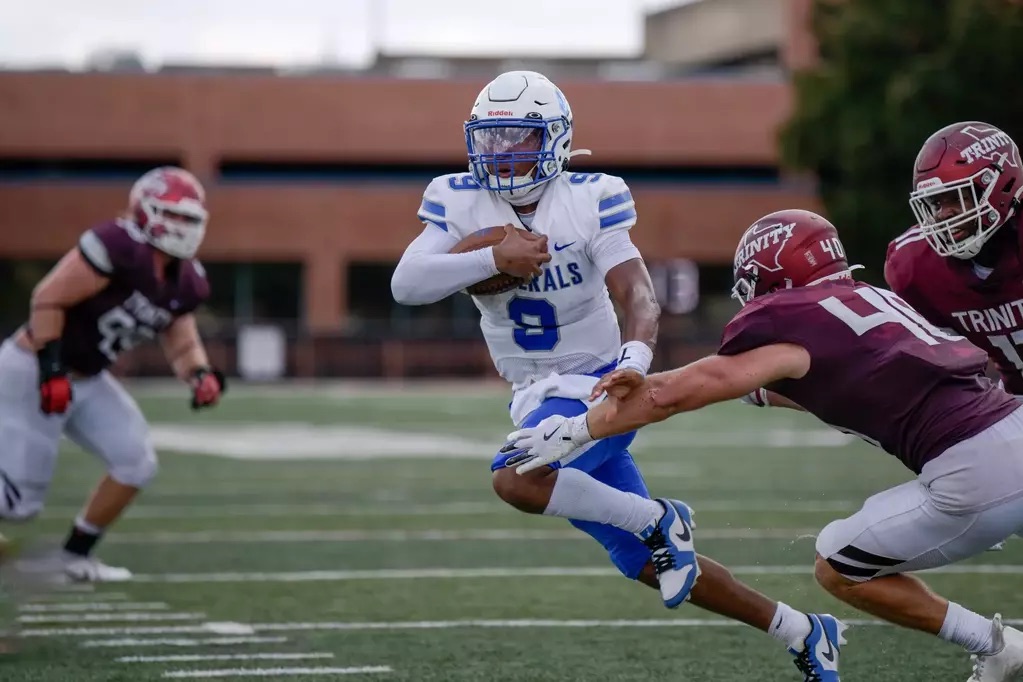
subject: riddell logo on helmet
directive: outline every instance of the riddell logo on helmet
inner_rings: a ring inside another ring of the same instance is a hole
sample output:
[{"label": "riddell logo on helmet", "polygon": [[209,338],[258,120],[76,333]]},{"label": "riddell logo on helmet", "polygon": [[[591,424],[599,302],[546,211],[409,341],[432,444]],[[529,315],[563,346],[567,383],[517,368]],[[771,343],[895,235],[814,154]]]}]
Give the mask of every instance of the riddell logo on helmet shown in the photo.
[{"label": "riddell logo on helmet", "polygon": [[492,110],[487,112],[487,116],[514,116],[513,112],[508,110]]}]

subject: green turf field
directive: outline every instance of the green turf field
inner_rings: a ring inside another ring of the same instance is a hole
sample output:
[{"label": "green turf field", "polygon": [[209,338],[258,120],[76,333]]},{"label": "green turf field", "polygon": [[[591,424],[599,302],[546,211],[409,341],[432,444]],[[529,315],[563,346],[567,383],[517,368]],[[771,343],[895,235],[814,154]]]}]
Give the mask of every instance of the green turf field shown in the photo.
[{"label": "green turf field", "polygon": [[[275,391],[235,388],[218,410],[193,416],[182,393],[136,391],[162,448],[162,475],[101,547],[103,558],[137,571],[136,582],[56,595],[21,607],[24,650],[0,661],[2,682],[192,679],[253,679],[216,671],[280,669],[257,679],[431,682],[560,682],[676,680],[769,682],[801,679],[787,654],[767,636],[686,606],[669,613],[654,592],[615,575],[598,546],[558,519],[525,516],[501,505],[490,490],[489,458],[508,430],[505,391],[469,386],[397,391],[380,387]],[[696,545],[758,588],[795,606],[867,620],[821,592],[810,576],[814,533],[830,520],[855,510],[867,495],[910,477],[893,458],[796,414],[734,405],[676,418],[641,433],[634,450],[654,494],[681,497],[697,509]],[[842,679],[867,682],[941,682],[967,679],[970,660],[951,645],[869,621],[848,631]],[[982,612],[1023,618],[1020,584],[1023,544],[1012,540],[1005,549],[927,578],[938,590]],[[11,535],[57,540],[101,470],[86,455],[68,446],[44,517]],[[205,442],[213,454],[186,454],[169,448],[198,450]]]}]

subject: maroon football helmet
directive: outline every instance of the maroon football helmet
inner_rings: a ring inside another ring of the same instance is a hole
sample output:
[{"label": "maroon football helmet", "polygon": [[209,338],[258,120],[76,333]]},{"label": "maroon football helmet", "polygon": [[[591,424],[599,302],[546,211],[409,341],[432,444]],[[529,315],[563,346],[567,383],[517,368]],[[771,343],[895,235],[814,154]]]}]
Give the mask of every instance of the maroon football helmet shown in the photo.
[{"label": "maroon football helmet", "polygon": [[756,297],[781,289],[807,286],[826,280],[849,276],[850,271],[860,266],[850,267],[836,229],[829,221],[812,212],[796,209],[790,209],[772,213],[760,219],[748,228],[740,240],[734,259],[734,285],[731,295],[744,305]]},{"label": "maroon football helmet", "polygon": [[175,258],[188,259],[194,256],[204,238],[208,215],[205,205],[205,191],[198,179],[186,170],[177,167],[165,166],[150,170],[137,180],[131,190],[129,198],[129,215],[142,232],[148,242],[156,248]]},{"label": "maroon football helmet", "polygon": [[973,258],[1000,227],[1016,213],[1023,188],[1023,172],[1019,150],[1014,142],[1006,133],[991,125],[975,121],[969,121],[949,125],[934,133],[926,140],[915,161],[913,183],[909,201],[922,233],[930,245],[939,255],[966,259]]}]

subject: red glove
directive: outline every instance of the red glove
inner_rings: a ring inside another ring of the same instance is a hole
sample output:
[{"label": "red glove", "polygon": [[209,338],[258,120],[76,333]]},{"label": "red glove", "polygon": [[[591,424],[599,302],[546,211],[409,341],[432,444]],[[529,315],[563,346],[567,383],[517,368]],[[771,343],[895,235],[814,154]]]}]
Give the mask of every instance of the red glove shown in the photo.
[{"label": "red glove", "polygon": [[40,408],[46,414],[62,414],[66,412],[72,397],[72,387],[69,378],[65,375],[52,377],[40,383]]},{"label": "red glove", "polygon": [[226,381],[223,374],[217,370],[205,367],[194,370],[190,379],[190,384],[192,388],[192,399],[191,406],[193,410],[215,405],[219,400],[221,395],[226,389]]},{"label": "red glove", "polygon": [[72,397],[72,386],[66,370],[62,363],[60,345],[59,341],[49,341],[36,353],[39,364],[39,374],[40,408],[44,414],[62,414],[66,412]]}]

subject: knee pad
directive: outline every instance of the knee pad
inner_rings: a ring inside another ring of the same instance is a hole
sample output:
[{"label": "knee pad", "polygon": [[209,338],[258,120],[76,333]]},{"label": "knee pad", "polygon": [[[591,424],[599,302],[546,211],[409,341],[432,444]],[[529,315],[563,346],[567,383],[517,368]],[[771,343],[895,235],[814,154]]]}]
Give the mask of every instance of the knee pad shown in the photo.
[{"label": "knee pad", "polygon": [[841,520],[836,520],[827,524],[818,534],[815,541],[815,550],[818,555],[825,559],[842,547],[837,538],[838,526]]},{"label": "knee pad", "polygon": [[155,478],[158,470],[158,459],[154,449],[148,442],[146,447],[142,448],[133,459],[124,458],[123,462],[110,467],[108,473],[117,482],[131,487],[144,488]]},{"label": "knee pad", "polygon": [[903,560],[880,556],[861,549],[853,543],[856,539],[856,534],[850,534],[849,529],[843,528],[849,519],[840,519],[830,523],[819,533],[816,544],[816,552],[837,574],[852,582],[865,582],[875,577],[884,570],[903,563]]}]

